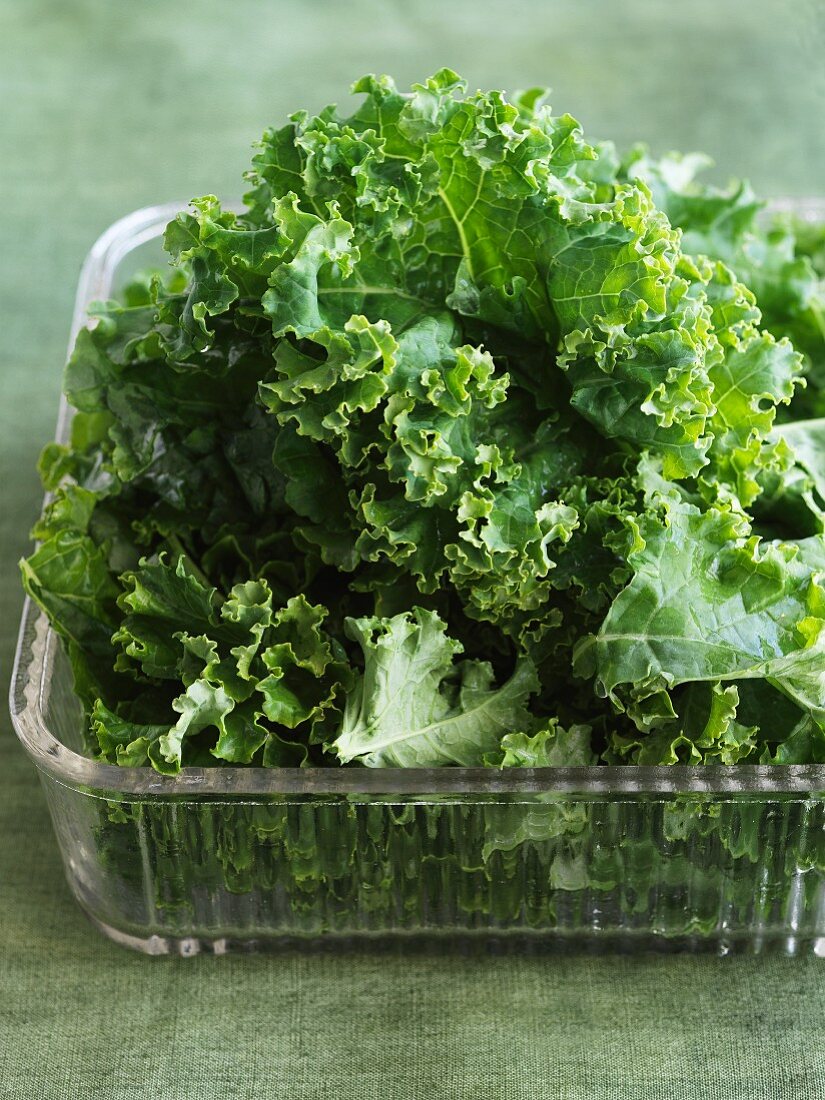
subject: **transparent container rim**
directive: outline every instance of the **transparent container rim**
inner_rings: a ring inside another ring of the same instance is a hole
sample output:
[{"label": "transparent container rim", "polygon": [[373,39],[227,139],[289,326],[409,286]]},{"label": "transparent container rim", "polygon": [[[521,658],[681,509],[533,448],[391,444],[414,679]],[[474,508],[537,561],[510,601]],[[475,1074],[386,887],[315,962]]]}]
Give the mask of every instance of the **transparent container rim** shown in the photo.
[{"label": "transparent container rim", "polygon": [[[53,657],[58,641],[43,615],[28,597],[23,608],[10,691],[10,709],[14,727],[27,753],[37,767],[65,785],[133,797],[157,797],[301,795],[445,795],[554,794],[575,793],[602,797],[646,793],[669,795],[695,792],[713,795],[744,795],[789,794],[817,796],[825,794],[825,765],[602,766],[534,769],[446,768],[275,768],[245,767],[183,768],[177,776],[163,776],[149,768],[124,768],[95,761],[62,744],[47,724],[44,708]],[[168,222],[187,204],[169,203],[140,209],[113,223],[97,240],[85,260],[79,279],[69,342],[70,351],[79,329],[86,323],[88,304],[111,295],[115,272],[125,257],[139,246],[158,237]],[[825,199],[784,199],[770,204],[775,211],[793,213],[806,220],[825,220]],[[63,397],[59,410],[56,440],[66,442],[71,413]]]}]

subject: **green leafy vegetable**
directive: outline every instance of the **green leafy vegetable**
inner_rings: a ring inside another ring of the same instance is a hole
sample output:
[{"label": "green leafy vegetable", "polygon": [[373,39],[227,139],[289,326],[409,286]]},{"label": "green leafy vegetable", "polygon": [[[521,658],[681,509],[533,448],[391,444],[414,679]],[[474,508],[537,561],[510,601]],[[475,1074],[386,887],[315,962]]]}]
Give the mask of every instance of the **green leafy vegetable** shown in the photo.
[{"label": "green leafy vegetable", "polygon": [[550,719],[543,728],[531,736],[523,734],[508,733],[501,741],[501,748],[504,752],[501,767],[524,767],[589,766],[597,762],[590,745],[590,730],[587,726],[573,725],[567,731],[559,727],[557,719]]},{"label": "green leafy vegetable", "polygon": [[507,683],[497,690],[492,689],[493,670],[487,662],[464,661],[454,667],[453,659],[462,646],[445,636],[444,626],[435,614],[416,608],[412,616],[401,615],[388,619],[348,620],[348,632],[363,649],[365,666],[363,676],[359,676],[348,698],[341,732],[334,746],[344,762],[360,757],[368,766],[435,766],[443,764],[480,765],[485,752],[495,750],[505,732],[530,720],[523,703],[539,687],[529,659],[522,662]]},{"label": "green leafy vegetable", "polygon": [[[348,118],[332,106],[265,134],[254,155],[243,212],[225,211],[214,195],[197,199],[166,228],[169,271],[136,278],[119,302],[97,303],[67,365],[64,389],[75,412],[69,443],[47,446],[39,468],[52,498],[34,532],[40,544],[22,566],[25,586],[67,643],[77,690],[89,714],[90,749],[110,762],[167,771],[206,765],[527,766],[820,761],[825,743],[825,380],[822,229],[766,216],[745,183],[720,190],[697,181],[702,157],[618,155],[610,144],[588,144],[573,117],[553,115],[538,93],[465,92],[459,77],[446,69],[402,94],[387,77],[365,77],[353,87],[363,100]],[[544,806],[533,830],[569,827]]]}]

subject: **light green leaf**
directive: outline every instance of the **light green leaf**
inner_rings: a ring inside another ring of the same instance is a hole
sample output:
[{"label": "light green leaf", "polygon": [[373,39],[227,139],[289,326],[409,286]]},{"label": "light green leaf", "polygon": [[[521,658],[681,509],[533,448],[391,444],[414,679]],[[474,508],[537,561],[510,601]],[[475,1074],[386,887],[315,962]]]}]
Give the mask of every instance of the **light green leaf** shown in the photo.
[{"label": "light green leaf", "polygon": [[582,640],[577,647],[576,666],[583,675],[595,674],[598,690],[608,695],[623,683],[668,688],[685,682],[765,678],[815,716],[825,717],[825,560],[825,541],[821,536],[791,543],[760,543],[741,517],[714,507],[704,512],[671,496],[658,499],[665,519],[646,517],[640,526],[644,546],[628,554],[635,577],[615,600],[598,634]]},{"label": "light green leaf", "polygon": [[591,747],[591,729],[584,725],[572,725],[568,730],[560,727],[557,719],[550,719],[545,726],[534,734],[512,733],[504,736],[500,745],[504,753],[501,767],[581,767],[594,765],[596,756]]},{"label": "light green leaf", "polygon": [[453,662],[462,647],[447,636],[444,623],[433,613],[416,607],[411,614],[384,620],[375,619],[347,620],[347,631],[363,649],[365,668],[347,698],[342,728],[333,746],[344,762],[358,758],[368,766],[435,766],[443,764],[480,765],[485,753],[493,750],[504,734],[529,722],[524,704],[538,686],[533,667],[526,661],[518,666],[510,680],[497,689],[493,687],[493,673],[489,664],[473,661]]}]

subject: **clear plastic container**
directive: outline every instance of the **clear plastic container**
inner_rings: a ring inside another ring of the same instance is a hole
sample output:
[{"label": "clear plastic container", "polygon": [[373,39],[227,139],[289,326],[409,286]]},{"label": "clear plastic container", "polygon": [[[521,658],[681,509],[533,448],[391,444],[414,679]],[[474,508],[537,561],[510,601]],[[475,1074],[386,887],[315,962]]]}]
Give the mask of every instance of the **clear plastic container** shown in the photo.
[{"label": "clear plastic container", "polygon": [[[35,605],[25,603],[11,690],[11,712],[20,740],[40,772],[70,887],[92,922],[115,941],[151,954],[189,954],[302,943],[340,945],[352,939],[399,943],[435,942],[577,950],[667,948],[825,953],[825,766],[601,767],[562,769],[185,769],[176,777],[101,764],[81,755],[83,718],[60,643]],[[110,296],[122,274],[135,270],[140,245],[155,241],[177,206],[138,211],[114,225],[91,251],[80,280],[72,337],[84,322],[89,301]],[[64,403],[57,436],[65,439],[68,419]],[[813,217],[825,212],[807,203]]]}]

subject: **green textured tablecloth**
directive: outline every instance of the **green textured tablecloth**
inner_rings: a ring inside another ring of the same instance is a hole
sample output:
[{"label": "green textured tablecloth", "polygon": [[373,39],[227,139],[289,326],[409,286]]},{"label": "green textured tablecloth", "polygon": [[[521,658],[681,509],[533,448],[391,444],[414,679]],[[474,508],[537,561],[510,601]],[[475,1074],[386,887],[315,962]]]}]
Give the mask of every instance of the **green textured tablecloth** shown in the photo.
[{"label": "green textured tablecloth", "polygon": [[[409,82],[447,63],[481,86],[552,85],[554,106],[580,116],[590,135],[609,135],[624,144],[646,137],[656,149],[702,147],[716,158],[721,177],[743,172],[767,195],[825,192],[825,18],[820,0],[684,0],[509,0],[294,2],[251,0],[0,0],[0,666],[8,679],[21,600],[15,568],[40,501],[34,459],[52,431],[74,286],[82,256],[105,225],[137,206],[213,191],[235,196],[251,140],[290,110],[344,97],[350,80],[365,70],[389,71]],[[91,930],[69,897],[34,770],[25,759],[3,715],[0,737],[0,1096],[20,1100],[82,1098],[423,1098],[436,1097],[586,1100],[709,1097],[811,1100],[825,1096],[825,964],[813,959],[514,959],[325,957],[149,959],[120,950]]]}]

